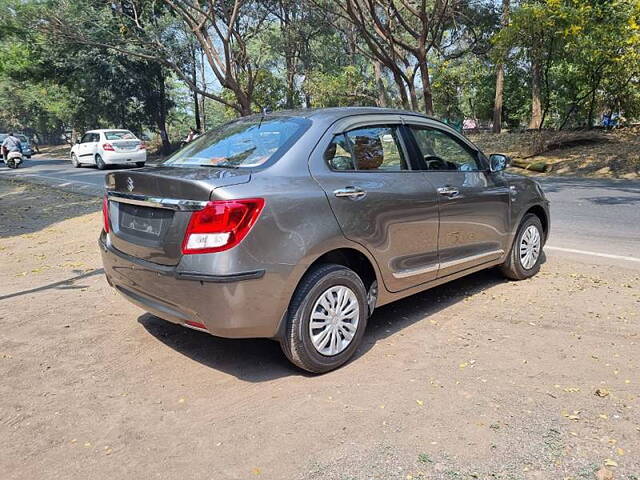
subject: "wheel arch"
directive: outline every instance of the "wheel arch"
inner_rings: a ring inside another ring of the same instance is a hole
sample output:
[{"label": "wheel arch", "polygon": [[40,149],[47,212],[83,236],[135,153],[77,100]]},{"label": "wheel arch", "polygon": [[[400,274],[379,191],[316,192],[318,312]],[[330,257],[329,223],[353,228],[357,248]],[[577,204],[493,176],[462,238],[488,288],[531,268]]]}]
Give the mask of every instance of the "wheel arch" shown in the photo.
[{"label": "wheel arch", "polygon": [[279,340],[284,333],[286,315],[290,304],[300,283],[307,273],[319,265],[326,264],[335,264],[342,265],[353,270],[359,275],[362,280],[367,292],[375,280],[378,285],[378,291],[377,298],[380,299],[380,290],[384,290],[380,278],[380,274],[373,258],[367,253],[354,246],[333,245],[333,247],[321,252],[317,253],[310,261],[306,262],[305,267],[296,273],[292,290],[284,312],[280,320],[275,338]]},{"label": "wheel arch", "polygon": [[[547,238],[549,231],[549,218],[547,212],[541,205],[537,204],[528,208],[524,213],[522,217],[523,218],[528,214],[532,214],[537,216],[542,224],[545,242]],[[523,220],[521,219],[519,223]]]},{"label": "wheel arch", "polygon": [[317,257],[306,269],[303,276],[311,269],[318,265],[330,263],[342,265],[351,269],[359,275],[367,291],[373,282],[378,280],[378,275],[373,262],[369,257],[359,250],[351,247],[343,247],[330,250]]}]

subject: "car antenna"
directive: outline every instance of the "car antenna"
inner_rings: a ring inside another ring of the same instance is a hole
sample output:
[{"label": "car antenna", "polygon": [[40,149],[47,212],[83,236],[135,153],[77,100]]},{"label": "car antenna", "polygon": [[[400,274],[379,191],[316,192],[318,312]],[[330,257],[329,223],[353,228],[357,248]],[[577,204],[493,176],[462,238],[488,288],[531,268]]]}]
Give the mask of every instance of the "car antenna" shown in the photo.
[{"label": "car antenna", "polygon": [[258,128],[260,129],[262,122],[264,118],[267,114],[271,113],[271,108],[267,107],[263,107],[262,109],[262,113]]}]

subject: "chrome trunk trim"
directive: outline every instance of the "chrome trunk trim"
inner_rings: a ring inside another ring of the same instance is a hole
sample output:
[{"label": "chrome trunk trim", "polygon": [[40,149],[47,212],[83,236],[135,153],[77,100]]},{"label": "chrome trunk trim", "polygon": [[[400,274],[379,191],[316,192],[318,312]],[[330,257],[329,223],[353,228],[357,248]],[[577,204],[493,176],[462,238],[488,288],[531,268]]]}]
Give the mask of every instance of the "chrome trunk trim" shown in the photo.
[{"label": "chrome trunk trim", "polygon": [[149,207],[162,208],[180,211],[195,211],[200,210],[206,206],[208,202],[202,201],[197,201],[178,199],[165,198],[120,192],[108,191],[107,196],[109,200],[117,202]]}]

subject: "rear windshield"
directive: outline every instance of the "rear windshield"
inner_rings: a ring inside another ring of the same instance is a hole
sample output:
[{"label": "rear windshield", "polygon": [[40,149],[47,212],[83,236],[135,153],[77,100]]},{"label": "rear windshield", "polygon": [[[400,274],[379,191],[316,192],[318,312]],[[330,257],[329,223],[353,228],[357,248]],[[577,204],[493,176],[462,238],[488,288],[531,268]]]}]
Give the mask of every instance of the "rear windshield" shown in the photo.
[{"label": "rear windshield", "polygon": [[285,153],[288,149],[308,127],[311,121],[295,117],[283,117],[267,118],[252,117],[252,118],[239,120],[222,126],[199,137],[165,161],[163,165],[200,166],[211,166],[241,168],[247,168],[263,166],[270,160],[275,160]]},{"label": "rear windshield", "polygon": [[127,140],[136,139],[136,137],[132,132],[128,131],[106,131],[108,132],[104,132],[104,134],[107,140]]}]

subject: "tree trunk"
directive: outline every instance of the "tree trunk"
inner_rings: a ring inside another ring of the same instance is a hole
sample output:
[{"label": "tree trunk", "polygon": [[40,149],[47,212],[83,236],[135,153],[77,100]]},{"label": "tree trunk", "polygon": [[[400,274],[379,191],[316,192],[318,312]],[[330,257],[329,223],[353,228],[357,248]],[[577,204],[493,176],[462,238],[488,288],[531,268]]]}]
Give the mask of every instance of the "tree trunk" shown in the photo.
[{"label": "tree trunk", "polygon": [[434,112],[433,107],[433,99],[428,67],[426,57],[419,63],[420,68],[420,72],[422,83],[425,112],[426,115],[433,116]]},{"label": "tree trunk", "polygon": [[251,101],[245,93],[239,90],[235,92],[238,103],[239,108],[239,112],[241,116],[248,116],[252,114],[251,105]]},{"label": "tree trunk", "polygon": [[166,124],[167,106],[166,91],[164,73],[162,68],[157,68],[158,94],[158,105],[157,112],[155,116],[156,123],[162,142],[162,148],[161,153],[164,155],[168,155],[171,151],[171,145],[167,131]]},{"label": "tree trunk", "polygon": [[[496,75],[496,83],[493,114],[493,126],[492,131],[495,133],[500,133],[502,128],[502,113],[503,105],[504,83],[504,63],[500,62],[497,66]],[[503,0],[502,3],[502,19],[501,17],[502,28],[507,27],[509,23],[510,7],[510,0]]]},{"label": "tree trunk", "polygon": [[419,106],[416,91],[414,80],[414,77],[410,77],[408,83],[407,87],[408,85],[409,94],[411,102],[411,108],[414,112],[419,110]]},{"label": "tree trunk", "polygon": [[405,75],[405,79],[409,94],[409,98],[411,102],[411,108],[414,112],[419,110],[419,104],[416,91],[415,84],[416,69],[407,68]]},{"label": "tree trunk", "polygon": [[504,66],[502,63],[497,66],[496,81],[495,95],[493,113],[493,125],[492,129],[493,133],[501,133],[502,127],[503,92],[504,88]]},{"label": "tree trunk", "polygon": [[375,79],[376,86],[378,91],[378,98],[377,103],[379,107],[388,107],[388,101],[387,94],[383,79],[382,70],[382,66],[380,62],[374,59],[373,63]]},{"label": "tree trunk", "polygon": [[396,70],[392,70],[393,77],[399,92],[401,100],[402,107],[407,110],[410,108],[409,101],[406,90],[406,85],[400,74]]},{"label": "tree trunk", "polygon": [[541,101],[541,69],[540,60],[538,54],[534,53],[531,60],[531,68],[532,82],[531,86],[532,102],[531,117],[529,125],[529,129],[537,129],[541,127],[542,116]]},{"label": "tree trunk", "polygon": [[[194,111],[195,122],[195,126],[196,130],[201,131],[201,126],[200,107],[198,95],[196,91],[193,91]],[[193,47],[192,54],[192,71],[191,73],[193,82],[196,86],[198,82],[197,73],[197,62],[196,49],[197,48]]]},{"label": "tree trunk", "polygon": [[[207,129],[205,102],[206,99],[204,95],[201,95],[200,98],[200,106],[199,106],[201,118],[200,122],[202,129],[203,134]],[[200,78],[202,90],[206,92],[207,88],[206,79],[205,73],[204,54],[200,48],[200,61],[199,65],[200,69]]]},{"label": "tree trunk", "polygon": [[201,118],[200,107],[200,103],[199,98],[196,92],[193,93],[194,107],[195,127],[197,131],[201,132],[202,130]]},{"label": "tree trunk", "polygon": [[590,129],[592,128],[594,123],[593,121],[595,106],[596,99],[597,85],[596,86],[593,90],[591,97],[589,110],[588,115],[588,126],[586,126]]}]

